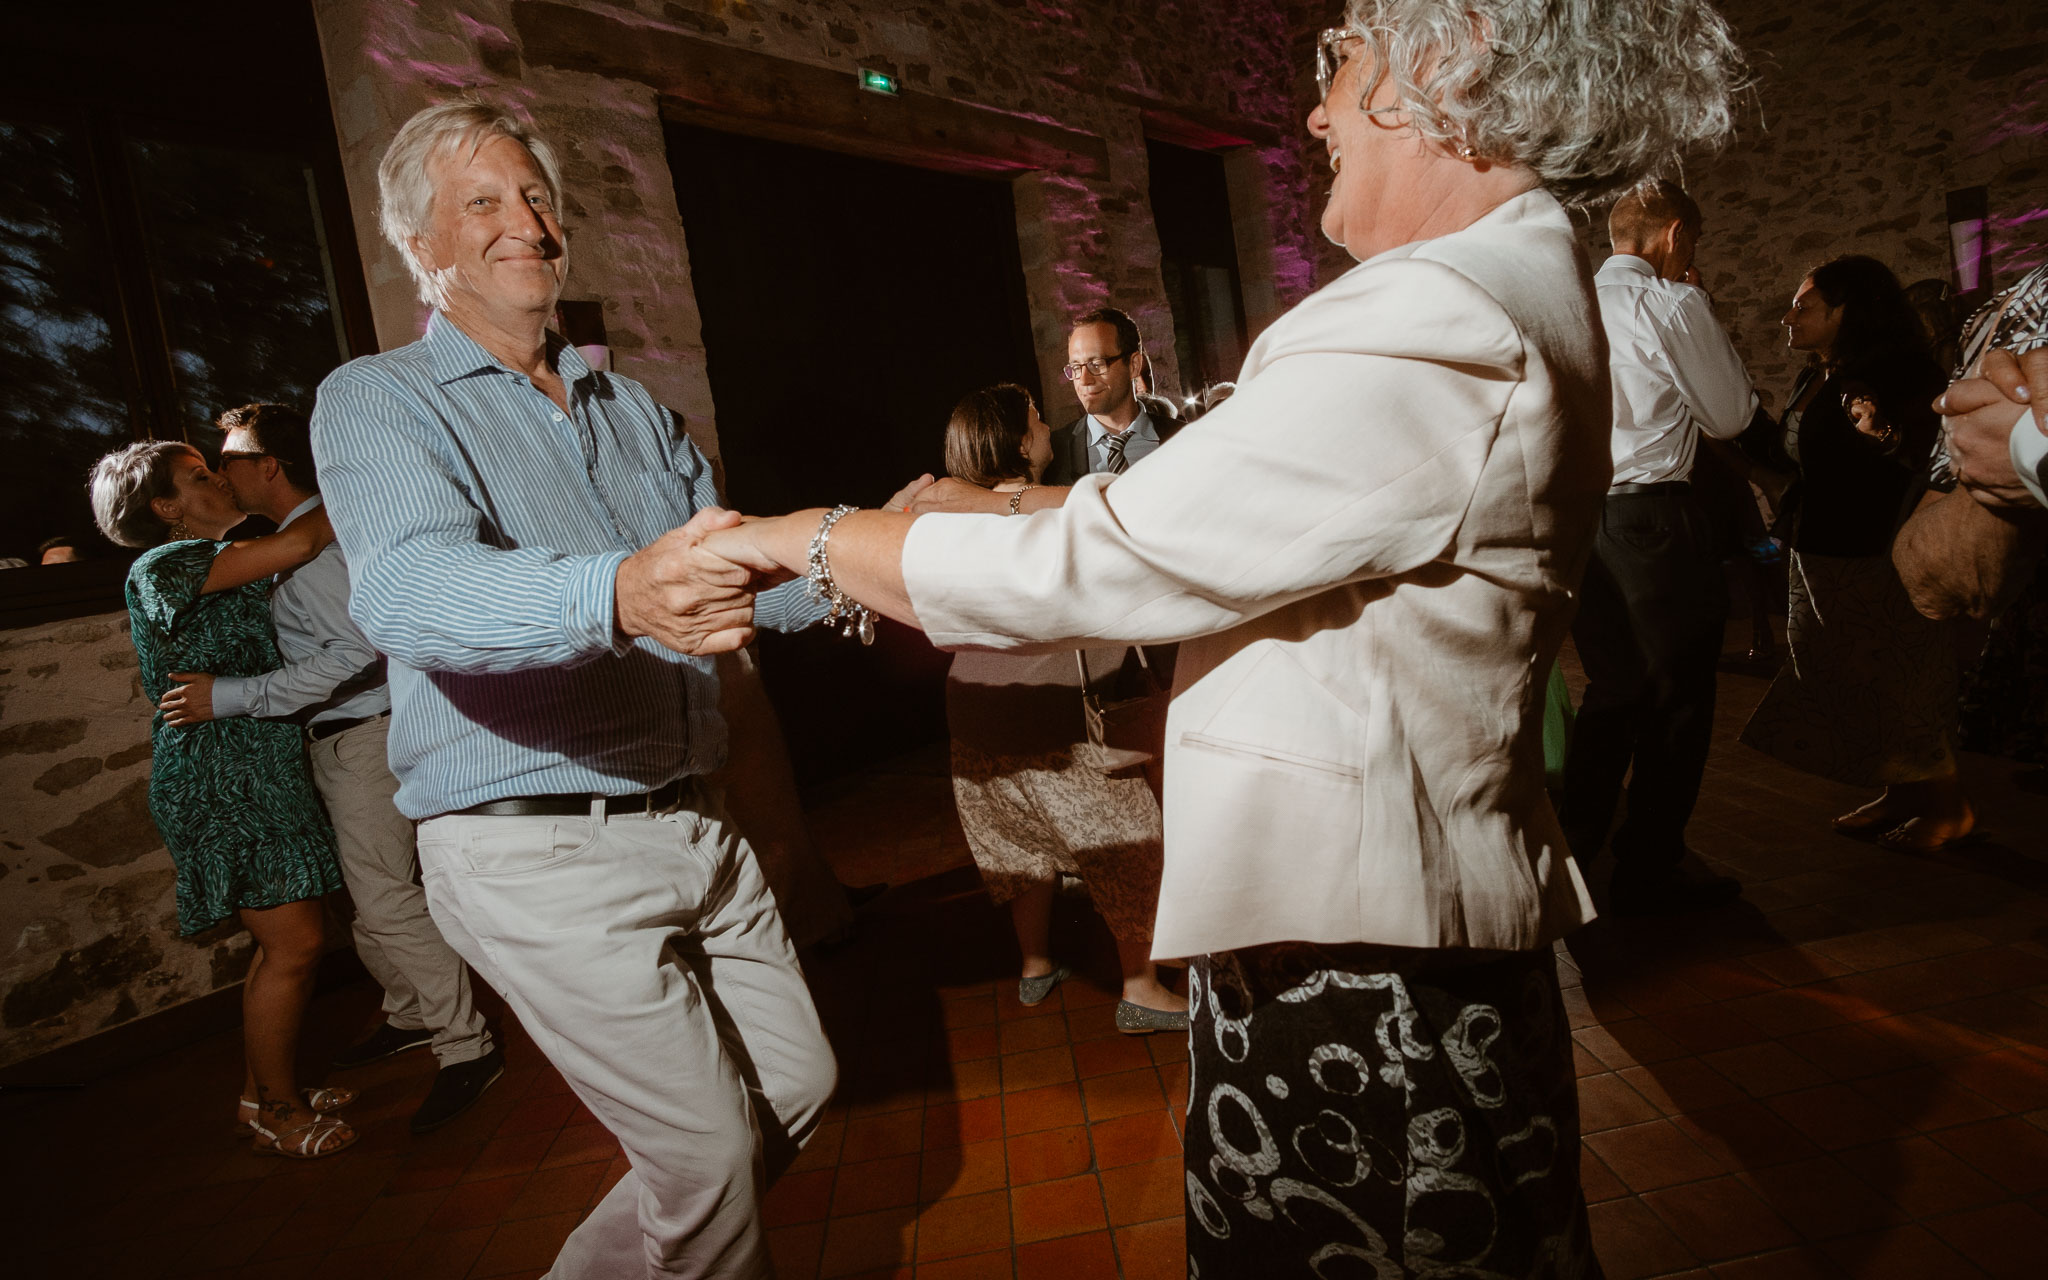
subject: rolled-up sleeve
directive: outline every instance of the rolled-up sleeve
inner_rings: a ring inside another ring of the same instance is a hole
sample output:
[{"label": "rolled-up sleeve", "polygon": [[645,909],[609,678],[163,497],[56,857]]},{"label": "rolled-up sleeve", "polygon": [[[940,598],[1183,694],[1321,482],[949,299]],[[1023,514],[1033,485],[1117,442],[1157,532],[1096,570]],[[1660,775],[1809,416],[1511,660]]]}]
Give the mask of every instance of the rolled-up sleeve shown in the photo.
[{"label": "rolled-up sleeve", "polygon": [[1522,373],[1524,342],[1501,306],[1470,281],[1438,263],[1407,259],[1363,271],[1345,305],[1298,309],[1270,339],[1266,361],[1232,398],[1122,477],[1086,477],[1062,507],[1023,518],[934,514],[915,523],[904,548],[903,571],[914,609],[936,644],[1000,648],[1182,639],[1218,631],[1340,584],[1403,574],[1445,553],[1457,534]]},{"label": "rolled-up sleeve", "polygon": [[1714,314],[1705,291],[1685,286],[1664,329],[1664,348],[1672,378],[1690,413],[1703,432],[1716,439],[1732,439],[1748,426],[1758,401],[1745,367],[1727,332]]},{"label": "rolled-up sleeve", "polygon": [[614,581],[627,550],[571,557],[545,549],[494,546],[488,515],[470,487],[450,439],[426,407],[370,375],[343,369],[322,384],[312,422],[324,494],[352,576],[351,615],[378,650],[414,669],[471,672],[505,671],[576,664],[623,650],[614,625]]}]

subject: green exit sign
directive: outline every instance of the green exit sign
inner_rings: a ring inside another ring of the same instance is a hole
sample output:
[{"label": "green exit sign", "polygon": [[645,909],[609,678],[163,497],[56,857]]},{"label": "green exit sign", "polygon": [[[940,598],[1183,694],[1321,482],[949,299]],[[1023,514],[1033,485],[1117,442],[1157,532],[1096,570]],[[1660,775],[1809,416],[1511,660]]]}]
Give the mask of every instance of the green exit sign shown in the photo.
[{"label": "green exit sign", "polygon": [[857,71],[859,87],[864,90],[891,96],[899,93],[899,83],[895,77],[877,70],[862,68]]}]

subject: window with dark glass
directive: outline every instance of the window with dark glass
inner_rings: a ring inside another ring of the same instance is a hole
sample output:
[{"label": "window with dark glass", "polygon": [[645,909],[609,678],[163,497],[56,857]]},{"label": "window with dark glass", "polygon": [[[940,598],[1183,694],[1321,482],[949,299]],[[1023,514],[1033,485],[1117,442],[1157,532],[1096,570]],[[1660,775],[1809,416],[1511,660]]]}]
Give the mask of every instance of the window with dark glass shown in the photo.
[{"label": "window with dark glass", "polygon": [[[70,538],[97,560],[121,556],[93,528],[85,486],[96,458],[137,438],[182,439],[214,455],[220,411],[255,399],[309,403],[320,380],[340,362],[374,347],[311,14],[304,5],[220,0],[200,11],[121,5],[87,14],[41,13],[0,48],[0,445],[0,561],[36,561],[38,544],[56,535]],[[28,586],[28,576],[0,575],[0,611]]]}]

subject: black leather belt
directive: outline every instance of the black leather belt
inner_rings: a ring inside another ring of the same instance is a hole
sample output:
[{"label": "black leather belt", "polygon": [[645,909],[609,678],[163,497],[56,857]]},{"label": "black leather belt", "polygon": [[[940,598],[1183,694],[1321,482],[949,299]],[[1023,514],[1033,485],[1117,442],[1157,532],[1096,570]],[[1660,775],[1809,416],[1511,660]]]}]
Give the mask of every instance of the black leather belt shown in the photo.
[{"label": "black leather belt", "polygon": [[307,725],[306,734],[309,741],[317,742],[379,719],[387,718],[390,713],[386,711],[372,716],[340,719],[320,722]]},{"label": "black leather belt", "polygon": [[[601,798],[589,793],[512,797],[486,802],[450,813],[477,816],[590,816],[594,801]],[[603,814],[608,818],[629,815],[666,812],[677,807],[685,796],[689,779],[679,779],[652,791],[627,795],[603,797]]]},{"label": "black leather belt", "polygon": [[1680,493],[1690,492],[1690,483],[1687,479],[1653,483],[1625,483],[1612,486],[1608,492],[1608,497]]}]

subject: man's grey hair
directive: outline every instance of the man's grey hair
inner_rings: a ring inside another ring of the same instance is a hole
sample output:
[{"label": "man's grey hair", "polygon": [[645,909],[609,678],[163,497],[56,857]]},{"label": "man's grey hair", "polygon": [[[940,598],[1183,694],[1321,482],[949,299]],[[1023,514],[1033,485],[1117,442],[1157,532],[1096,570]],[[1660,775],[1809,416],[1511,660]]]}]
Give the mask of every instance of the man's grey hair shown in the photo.
[{"label": "man's grey hair", "polygon": [[1704,0],[1349,0],[1345,22],[1364,36],[1374,60],[1363,102],[1390,76],[1396,92],[1395,110],[1407,112],[1420,136],[1455,151],[1468,147],[1482,160],[1526,166],[1564,204],[1590,204],[1670,169],[1685,152],[1720,147],[1734,130],[1733,97],[1748,84],[1746,62],[1724,18]]},{"label": "man's grey hair", "polygon": [[411,241],[427,232],[434,193],[430,165],[439,157],[461,153],[470,158],[490,139],[501,136],[517,141],[532,156],[543,178],[551,204],[560,210],[562,189],[558,158],[552,146],[526,121],[476,99],[463,98],[432,105],[416,113],[401,127],[379,165],[380,227],[385,239],[397,249],[417,282],[421,299],[437,309],[445,304],[445,283],[418,258]]}]

